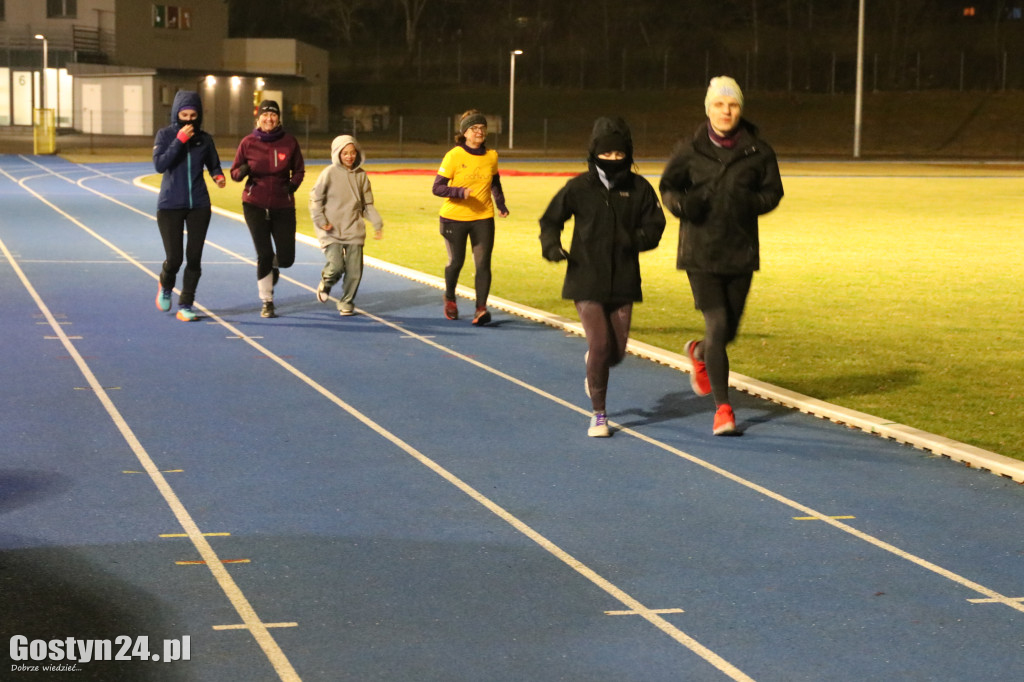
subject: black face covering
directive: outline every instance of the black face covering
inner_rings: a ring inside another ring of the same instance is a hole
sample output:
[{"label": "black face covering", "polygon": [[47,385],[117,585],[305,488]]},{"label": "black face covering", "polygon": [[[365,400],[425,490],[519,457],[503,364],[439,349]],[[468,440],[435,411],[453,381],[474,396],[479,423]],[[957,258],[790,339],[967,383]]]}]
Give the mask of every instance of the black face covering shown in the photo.
[{"label": "black face covering", "polygon": [[194,133],[198,133],[201,128],[201,117],[197,117],[196,119],[191,121],[187,121],[177,118],[175,122],[177,131],[186,125],[192,124]]},{"label": "black face covering", "polygon": [[603,159],[595,157],[595,165],[602,170],[612,186],[616,186],[629,175],[632,159],[627,157],[619,160]]}]

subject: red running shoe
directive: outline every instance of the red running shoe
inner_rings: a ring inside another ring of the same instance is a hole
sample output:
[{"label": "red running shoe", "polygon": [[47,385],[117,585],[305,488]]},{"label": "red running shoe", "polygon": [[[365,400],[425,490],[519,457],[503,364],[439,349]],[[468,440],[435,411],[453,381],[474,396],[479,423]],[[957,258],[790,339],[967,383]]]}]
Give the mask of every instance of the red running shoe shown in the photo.
[{"label": "red running shoe", "polygon": [[684,350],[691,361],[693,368],[690,374],[690,381],[692,389],[698,396],[706,396],[712,391],[705,363],[695,358],[695,350],[699,342],[694,340],[690,340],[684,345]]},{"label": "red running shoe", "polygon": [[480,326],[487,325],[491,320],[491,315],[487,309],[484,307],[482,308],[477,308],[472,324],[476,326]]},{"label": "red running shoe", "polygon": [[731,405],[723,404],[718,406],[714,419],[713,435],[728,435],[736,433],[735,418]]},{"label": "red running shoe", "polygon": [[457,320],[459,316],[457,304],[455,300],[450,300],[446,298],[444,306],[444,313],[446,318],[450,320]]}]

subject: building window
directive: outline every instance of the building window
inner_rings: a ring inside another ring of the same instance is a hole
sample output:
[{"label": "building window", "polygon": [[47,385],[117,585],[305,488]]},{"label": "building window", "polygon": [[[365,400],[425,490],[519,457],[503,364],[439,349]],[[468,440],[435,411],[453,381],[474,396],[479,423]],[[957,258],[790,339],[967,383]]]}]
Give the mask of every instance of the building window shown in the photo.
[{"label": "building window", "polygon": [[76,18],[77,14],[77,0],[47,0],[47,18]]}]

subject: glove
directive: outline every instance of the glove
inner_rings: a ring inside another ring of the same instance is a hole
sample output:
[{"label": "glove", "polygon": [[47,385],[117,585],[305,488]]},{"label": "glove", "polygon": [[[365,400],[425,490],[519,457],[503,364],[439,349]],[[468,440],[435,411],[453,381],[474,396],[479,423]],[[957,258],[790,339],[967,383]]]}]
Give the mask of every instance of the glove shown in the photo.
[{"label": "glove", "polygon": [[183,128],[177,132],[176,138],[182,143],[187,143],[192,136],[192,132]]},{"label": "glove", "polygon": [[559,262],[567,259],[567,254],[560,244],[553,244],[544,249],[543,253],[543,257],[550,262]]},{"label": "glove", "polygon": [[292,184],[293,183],[287,183],[286,186],[287,192],[291,195],[292,195],[296,192],[298,188],[297,186]]},{"label": "glove", "polygon": [[250,174],[250,167],[246,162],[237,167],[238,180],[240,181]]},{"label": "glove", "polygon": [[703,223],[710,208],[710,203],[709,198],[704,190],[693,190],[686,194],[683,201],[683,212],[688,221],[694,224],[699,224]]}]

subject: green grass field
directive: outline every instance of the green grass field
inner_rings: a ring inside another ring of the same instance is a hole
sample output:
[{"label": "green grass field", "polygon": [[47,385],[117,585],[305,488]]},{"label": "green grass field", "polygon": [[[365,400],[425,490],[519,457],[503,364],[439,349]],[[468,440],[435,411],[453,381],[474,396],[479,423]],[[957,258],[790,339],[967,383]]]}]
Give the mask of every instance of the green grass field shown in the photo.
[{"label": "green grass field", "polygon": [[[756,275],[740,335],[730,352],[732,370],[795,391],[1023,460],[1022,423],[1024,408],[1024,235],[1020,218],[1022,169],[1009,167],[793,163],[782,166],[786,195],[778,209],[761,220],[762,270]],[[564,267],[547,263],[540,257],[537,219],[566,177],[512,176],[509,171],[582,170],[582,163],[540,164],[510,161],[501,165],[511,217],[498,221],[492,294],[574,318],[572,303],[559,298]],[[430,194],[432,175],[371,174],[377,206],[385,220],[385,240],[367,242],[367,255],[441,276],[446,256],[435,217],[441,201]],[[685,340],[701,335],[702,319],[694,309],[685,274],[674,269],[678,227],[672,216],[661,247],[642,256],[645,302],[635,309],[632,337],[680,353]],[[300,231],[312,233],[304,201],[320,168],[312,166],[297,198]],[[240,212],[240,185],[230,183],[226,190],[210,190],[218,206]],[[640,164],[655,186],[661,163]],[[473,266],[467,263],[462,283],[472,287]],[[434,163],[417,166],[432,172]],[[393,167],[373,166],[371,172]]]}]

